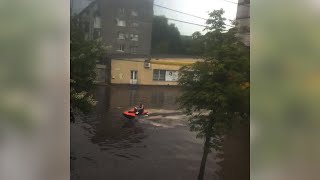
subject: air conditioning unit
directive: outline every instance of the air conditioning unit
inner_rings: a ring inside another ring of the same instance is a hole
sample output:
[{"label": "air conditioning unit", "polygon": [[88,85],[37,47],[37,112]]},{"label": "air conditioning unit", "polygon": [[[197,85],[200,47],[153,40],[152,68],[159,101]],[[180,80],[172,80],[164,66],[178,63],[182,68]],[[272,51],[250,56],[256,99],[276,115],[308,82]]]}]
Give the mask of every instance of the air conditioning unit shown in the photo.
[{"label": "air conditioning unit", "polygon": [[151,67],[151,63],[149,62],[145,62],[144,65],[145,68],[150,68]]}]

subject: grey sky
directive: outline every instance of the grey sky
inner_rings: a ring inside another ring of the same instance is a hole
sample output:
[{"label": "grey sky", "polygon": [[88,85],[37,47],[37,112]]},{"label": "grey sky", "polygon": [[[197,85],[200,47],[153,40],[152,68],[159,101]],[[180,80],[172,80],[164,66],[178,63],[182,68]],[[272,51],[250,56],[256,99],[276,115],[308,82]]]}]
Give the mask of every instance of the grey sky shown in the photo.
[{"label": "grey sky", "polygon": [[[205,18],[208,18],[208,13],[216,9],[224,8],[225,12],[224,18],[235,20],[236,15],[237,5],[223,0],[154,0],[154,3],[163,6],[190,14]],[[161,8],[154,6],[154,15],[164,15],[169,18],[205,25],[205,20],[200,19],[179,13],[178,13]],[[196,31],[202,31],[205,27],[196,26],[174,21],[169,21],[170,23],[174,23],[178,28],[182,35],[190,35]],[[93,0],[70,0],[74,2],[73,3],[74,9],[72,10],[77,13],[89,4]],[[237,3],[237,0],[228,0]]]},{"label": "grey sky", "polygon": [[78,14],[80,12],[92,2],[92,0],[70,0],[71,12],[72,10],[71,14]]},{"label": "grey sky", "polygon": [[[205,18],[208,18],[208,12],[222,8],[225,10],[224,18],[235,20],[236,15],[237,5],[232,3],[221,0],[154,0],[154,3],[163,6],[190,14]],[[154,6],[154,15],[165,15],[166,17],[180,20],[205,25],[205,20],[186,15],[161,8]],[[182,35],[190,35],[196,31],[202,31],[205,27],[196,26],[174,21],[169,21],[177,26],[179,30]],[[228,0],[236,3],[237,3],[237,0]],[[228,21],[227,23],[231,24]]]}]

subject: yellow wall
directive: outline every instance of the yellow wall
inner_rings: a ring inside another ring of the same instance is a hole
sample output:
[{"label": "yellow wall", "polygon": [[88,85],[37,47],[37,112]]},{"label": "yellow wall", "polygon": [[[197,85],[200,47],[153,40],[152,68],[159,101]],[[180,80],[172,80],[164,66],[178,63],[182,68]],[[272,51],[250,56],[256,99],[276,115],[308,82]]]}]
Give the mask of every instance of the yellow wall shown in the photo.
[{"label": "yellow wall", "polygon": [[112,60],[111,65],[111,83],[114,84],[129,84],[130,82],[131,70],[135,70],[138,71],[138,80],[137,84],[144,85],[177,85],[177,82],[161,81],[154,81],[153,78],[153,70],[155,69],[166,70],[179,70],[183,65],[187,65],[195,62],[195,60],[191,60],[181,61],[179,58],[179,61],[169,60],[151,60],[151,68],[145,68],[144,65],[144,61],[142,60]]}]

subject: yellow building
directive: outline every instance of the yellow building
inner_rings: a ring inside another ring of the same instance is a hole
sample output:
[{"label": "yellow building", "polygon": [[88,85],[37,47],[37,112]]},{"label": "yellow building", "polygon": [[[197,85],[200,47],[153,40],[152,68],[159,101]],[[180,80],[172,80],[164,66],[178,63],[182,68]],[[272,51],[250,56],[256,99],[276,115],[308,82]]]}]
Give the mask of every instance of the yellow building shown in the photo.
[{"label": "yellow building", "polygon": [[179,69],[183,66],[193,64],[201,59],[185,58],[169,58],[153,59],[146,61],[146,59],[139,58],[133,59],[111,59],[111,84],[127,84],[150,85],[177,85],[178,81]]}]

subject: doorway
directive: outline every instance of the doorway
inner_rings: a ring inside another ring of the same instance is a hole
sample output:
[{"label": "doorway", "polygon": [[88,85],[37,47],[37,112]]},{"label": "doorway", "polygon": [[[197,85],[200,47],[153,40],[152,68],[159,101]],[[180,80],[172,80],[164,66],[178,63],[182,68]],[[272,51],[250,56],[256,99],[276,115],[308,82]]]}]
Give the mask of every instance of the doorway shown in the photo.
[{"label": "doorway", "polygon": [[131,70],[130,84],[137,84],[137,81],[138,77],[137,79],[138,73],[139,72],[135,70]]}]

